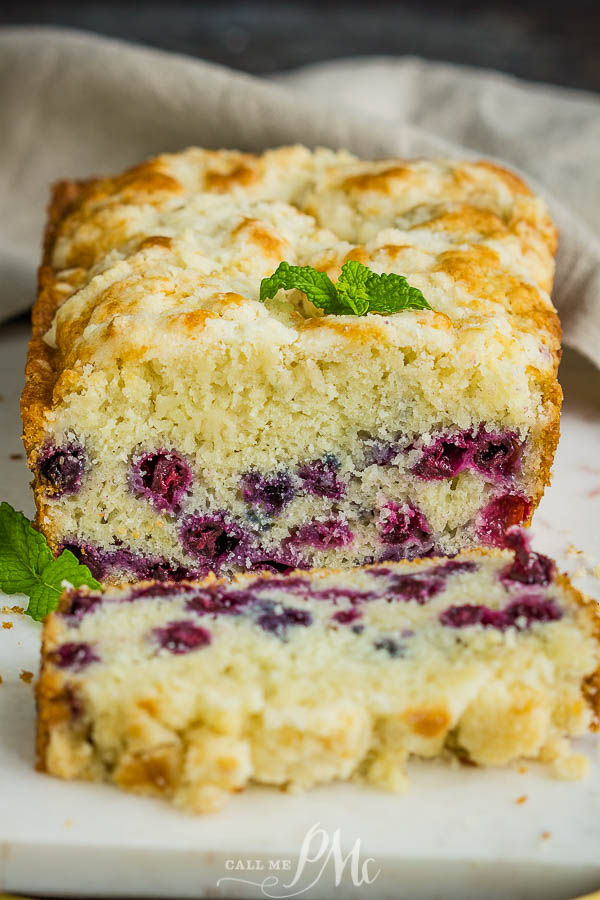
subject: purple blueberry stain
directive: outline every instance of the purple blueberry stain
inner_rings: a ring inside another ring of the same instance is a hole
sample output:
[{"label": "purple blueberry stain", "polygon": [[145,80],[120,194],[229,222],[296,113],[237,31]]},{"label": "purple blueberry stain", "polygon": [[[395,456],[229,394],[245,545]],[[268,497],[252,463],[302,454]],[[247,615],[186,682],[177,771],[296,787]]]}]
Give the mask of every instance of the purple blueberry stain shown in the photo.
[{"label": "purple blueberry stain", "polygon": [[439,617],[440,623],[448,627],[460,628],[478,625],[485,627],[492,627],[502,631],[512,626],[520,630],[525,630],[535,623],[545,623],[558,620],[562,618],[563,613],[552,599],[542,598],[531,595],[512,601],[508,606],[501,610],[494,610],[484,605],[468,604],[451,606],[442,612]]},{"label": "purple blueberry stain", "polygon": [[551,582],[555,572],[555,566],[552,560],[546,556],[535,552],[531,550],[529,539],[523,530],[516,526],[508,530],[505,536],[504,545],[514,552],[514,561],[503,570],[500,577],[505,586],[513,582],[529,585],[547,586]]},{"label": "purple blueberry stain", "polygon": [[74,494],[79,491],[87,465],[85,449],[80,443],[70,443],[59,447],[53,444],[46,446],[42,452],[37,464],[40,478],[48,495],[54,497],[58,497],[68,494]]},{"label": "purple blueberry stain", "polygon": [[479,514],[477,525],[477,534],[482,543],[501,547],[505,546],[506,533],[513,525],[520,525],[528,519],[531,511],[531,501],[522,495],[514,493],[509,493],[493,498]]},{"label": "purple blueberry stain", "polygon": [[115,547],[110,549],[103,548],[87,543],[74,543],[66,542],[61,545],[60,550],[67,549],[83,564],[87,566],[94,577],[101,581],[109,574],[114,571],[123,571],[130,572],[141,580],[155,579],[160,580],[183,580],[199,577],[208,571],[208,567],[201,569],[190,569],[159,557],[145,556],[125,547],[119,546],[115,538]]},{"label": "purple blueberry stain", "polygon": [[280,545],[273,548],[269,548],[261,546],[252,546],[247,548],[246,567],[251,571],[268,571],[278,574],[288,574],[296,569],[307,569],[308,565],[301,555],[292,548],[288,543],[284,546]]},{"label": "purple blueberry stain", "polygon": [[190,580],[196,577],[201,577],[206,573],[202,570],[192,570],[187,567],[171,561],[161,558],[146,557],[141,559],[136,565],[137,571],[142,574],[143,579],[161,581],[173,581],[177,582],[185,580]]},{"label": "purple blueberry stain", "polygon": [[390,501],[381,508],[377,526],[382,543],[390,548],[383,559],[392,559],[413,558],[419,555],[425,555],[431,552],[433,548],[430,529],[424,514],[411,503],[398,503],[394,501]]},{"label": "purple blueberry stain", "polygon": [[474,604],[463,604],[450,606],[440,614],[439,619],[442,625],[454,628],[460,628],[481,625],[485,627],[494,627],[502,630],[507,626],[502,611],[493,610],[486,606]]},{"label": "purple blueberry stain", "polygon": [[476,571],[476,563],[469,561],[449,560],[438,565],[417,572],[409,573],[398,572],[386,567],[378,567],[367,570],[372,577],[385,580],[383,596],[389,601],[400,599],[406,602],[413,601],[421,605],[442,591],[445,585],[445,581],[449,576]]},{"label": "purple blueberry stain", "polygon": [[59,551],[67,550],[73,554],[79,562],[88,567],[92,575],[99,580],[102,580],[112,567],[108,561],[108,557],[112,555],[109,551],[103,551],[87,543],[82,543],[78,544],[68,541],[62,543],[59,548]]},{"label": "purple blueberry stain", "polygon": [[148,584],[141,587],[134,587],[120,598],[121,602],[133,602],[140,599],[172,597],[174,595],[184,595],[192,591],[192,586],[181,582],[176,583],[170,582]]},{"label": "purple blueberry stain", "polygon": [[215,513],[206,515],[194,515],[189,517],[184,521],[180,533],[182,543],[186,552],[203,563],[210,569],[217,569],[225,563],[237,562],[244,553],[247,542],[247,537],[242,527],[229,518],[225,512],[220,511]]},{"label": "purple blueberry stain", "polygon": [[375,438],[369,438],[364,441],[363,447],[364,467],[375,465],[380,466],[387,466],[391,465],[399,453],[399,449],[398,445],[386,440]]},{"label": "purple blueberry stain", "polygon": [[82,700],[74,685],[67,683],[64,689],[64,696],[72,719],[76,721],[81,718],[83,711],[84,705]]},{"label": "purple blueberry stain", "polygon": [[182,655],[206,646],[210,644],[212,639],[211,632],[191,621],[183,620],[169,623],[165,626],[153,629],[152,636],[160,648],[176,655]]},{"label": "purple blueberry stain", "polygon": [[287,472],[282,472],[266,475],[256,471],[251,471],[242,476],[241,483],[241,492],[243,500],[251,507],[257,507],[268,516],[278,516],[284,508],[295,497],[295,490],[291,476]]},{"label": "purple blueberry stain", "polygon": [[276,578],[264,577],[253,582],[253,590],[256,592],[262,592],[275,589],[286,592],[296,593],[304,595],[311,592],[311,582],[306,578],[299,576],[289,577]]},{"label": "purple blueberry stain", "polygon": [[404,646],[397,640],[389,636],[385,636],[375,641],[374,644],[375,649],[383,651],[387,653],[390,658],[400,658],[404,656],[405,650]]},{"label": "purple blueberry stain", "polygon": [[374,600],[378,598],[378,594],[371,591],[361,591],[356,589],[341,587],[327,587],[320,589],[311,591],[311,597],[316,600],[336,603],[341,600],[345,600],[353,605]]},{"label": "purple blueberry stain", "polygon": [[306,568],[307,566],[297,562],[292,563],[283,561],[274,557],[262,556],[257,559],[252,561],[248,571],[269,571],[274,573],[287,574],[293,571],[297,568]]},{"label": "purple blueberry stain", "polygon": [[362,613],[355,605],[347,609],[337,611],[331,618],[332,621],[338,624],[346,625],[353,624],[362,617]]},{"label": "purple blueberry stain", "polygon": [[466,436],[460,434],[453,437],[448,436],[439,438],[423,448],[420,460],[412,467],[412,472],[424,480],[435,480],[453,478],[465,468],[468,451],[468,442]]},{"label": "purple blueberry stain", "polygon": [[132,462],[129,484],[131,491],[138,496],[143,497],[150,501],[157,510],[173,513],[179,509],[182,498],[187,492],[192,482],[192,473],[191,468],[187,461],[176,451],[160,449],[135,458]]},{"label": "purple blueberry stain", "polygon": [[308,545],[317,549],[326,550],[347,546],[353,542],[354,536],[345,520],[332,518],[324,521],[315,519],[297,528],[287,540],[293,545],[299,546]]},{"label": "purple blueberry stain", "polygon": [[474,572],[477,568],[477,564],[473,561],[467,560],[463,561],[457,560],[449,560],[429,570],[431,574],[437,575],[442,577],[446,577],[452,575],[457,575]]},{"label": "purple blueberry stain", "polygon": [[312,615],[308,610],[290,607],[282,607],[272,603],[266,603],[262,604],[262,611],[256,620],[256,624],[263,630],[273,634],[283,640],[285,639],[289,628],[298,626],[307,627],[311,625],[313,620]]},{"label": "purple blueberry stain", "polygon": [[304,463],[298,467],[297,472],[306,493],[334,500],[340,499],[346,493],[346,484],[337,474],[340,467],[339,461],[334,455],[329,455],[323,458]]},{"label": "purple blueberry stain", "polygon": [[96,654],[89,643],[85,642],[67,642],[60,645],[51,652],[51,657],[56,666],[60,668],[69,668],[75,671],[81,671],[92,663],[100,661],[100,657]]},{"label": "purple blueberry stain", "polygon": [[70,595],[68,608],[65,609],[64,615],[68,617],[72,625],[79,624],[83,618],[101,605],[102,599],[100,593],[91,593],[86,589],[78,589]]},{"label": "purple blueberry stain", "polygon": [[423,605],[434,596],[442,591],[444,587],[444,582],[442,578],[431,577],[428,572],[410,574],[400,574],[391,576],[386,585],[386,599],[390,602],[399,599],[405,602],[415,602],[419,605]]},{"label": "purple blueberry stain", "polygon": [[492,476],[492,480],[500,481],[508,478],[514,474],[522,454],[523,444],[516,432],[510,431],[499,433],[488,433],[481,428],[474,442],[474,446],[472,454],[472,466],[488,476]]},{"label": "purple blueberry stain", "polygon": [[425,480],[437,480],[453,478],[463,471],[472,469],[484,475],[488,481],[501,484],[512,478],[519,464],[524,445],[516,432],[509,430],[498,432],[488,432],[482,424],[477,431],[464,431],[439,435],[429,444],[422,448],[420,457],[412,469],[413,473]]},{"label": "purple blueberry stain", "polygon": [[195,588],[186,603],[186,609],[200,615],[215,614],[238,615],[247,607],[259,601],[254,585],[244,589],[227,588],[227,586],[217,584],[203,588]]},{"label": "purple blueberry stain", "polygon": [[509,625],[513,625],[519,629],[525,629],[538,622],[543,623],[560,620],[564,615],[553,599],[541,598],[532,595],[513,600],[503,611]]}]

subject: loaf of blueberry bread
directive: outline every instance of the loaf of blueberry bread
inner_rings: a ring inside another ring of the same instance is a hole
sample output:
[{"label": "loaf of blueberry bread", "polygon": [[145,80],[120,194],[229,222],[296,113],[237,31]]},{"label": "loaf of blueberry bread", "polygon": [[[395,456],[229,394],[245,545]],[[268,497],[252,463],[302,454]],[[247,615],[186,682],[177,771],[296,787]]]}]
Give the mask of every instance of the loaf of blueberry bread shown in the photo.
[{"label": "loaf of blueberry bread", "polygon": [[[352,565],[452,553],[481,544],[500,544],[507,526],[528,522],[548,480],[558,434],[560,391],[556,378],[560,343],[559,324],[550,299],[556,234],[545,207],[514,174],[489,163],[417,160],[361,161],[348,153],[294,146],[255,155],[197,149],[158,157],[117,177],[59,185],[52,200],[22,407],[28,463],[34,474],[38,525],[56,551],[68,546],[105,582],[191,578],[261,569],[284,573],[293,568]],[[375,274],[398,273],[423,295],[430,307],[361,315],[324,314],[299,290],[283,290],[261,303],[260,284],[284,262],[326,272],[334,284],[347,261],[360,262]]]},{"label": "loaf of blueberry bread", "polygon": [[547,557],[531,552],[517,528],[507,535],[513,549],[467,550],[455,558],[408,561],[344,570],[297,571],[290,576],[267,573],[239,575],[232,582],[212,576],[202,582],[149,582],[95,592],[85,588],[65,593],[59,609],[45,620],[38,698],[38,755],[40,768],[59,777],[111,782],[126,790],[161,795],[190,810],[201,812],[218,808],[229,794],[253,782],[295,789],[339,779],[359,779],[392,791],[405,788],[407,758],[447,756],[484,766],[501,765],[522,757],[550,762],[560,777],[579,777],[587,760],[570,747],[568,738],[596,727],[599,709],[600,621],[596,605],[578,593]]}]

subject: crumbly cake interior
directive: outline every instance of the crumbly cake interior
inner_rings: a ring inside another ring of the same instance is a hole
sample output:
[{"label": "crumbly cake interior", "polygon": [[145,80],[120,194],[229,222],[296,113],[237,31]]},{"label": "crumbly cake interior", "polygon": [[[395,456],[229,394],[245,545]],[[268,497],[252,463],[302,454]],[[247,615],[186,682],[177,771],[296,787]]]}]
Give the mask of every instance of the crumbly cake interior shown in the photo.
[{"label": "crumbly cake interior", "polygon": [[[28,461],[35,474],[38,525],[56,549],[68,545],[105,581],[192,577],[264,568],[285,573],[294,567],[343,566],[457,551],[481,543],[501,543],[505,528],[528,520],[547,482],[558,431],[560,392],[556,380],[560,329],[549,297],[556,234],[543,205],[516,177],[489,164],[423,160],[363,162],[347,153],[291,147],[256,155],[196,150],[160,157],[125,175],[83,186],[51,230],[23,403]],[[323,316],[296,291],[282,292],[265,304],[258,302],[260,282],[283,260],[325,270],[335,280],[345,259],[357,259],[378,272],[399,272],[423,292],[433,309],[357,317]]]},{"label": "crumbly cake interior", "polygon": [[147,583],[95,592],[83,589],[65,594],[60,610],[45,621],[42,676],[38,687],[40,767],[60,777],[110,781],[127,790],[161,795],[194,812],[220,808],[228,794],[254,782],[297,789],[337,779],[357,779],[394,791],[405,789],[407,758],[446,755],[483,766],[502,765],[521,757],[552,762],[556,775],[576,778],[585,771],[585,759],[571,750],[566,736],[582,734],[598,721],[598,612],[559,575],[549,559],[532,552],[514,529],[508,534],[514,550],[468,551],[453,560],[439,559],[387,564],[346,571],[297,572],[288,577],[267,573],[199,583]]}]

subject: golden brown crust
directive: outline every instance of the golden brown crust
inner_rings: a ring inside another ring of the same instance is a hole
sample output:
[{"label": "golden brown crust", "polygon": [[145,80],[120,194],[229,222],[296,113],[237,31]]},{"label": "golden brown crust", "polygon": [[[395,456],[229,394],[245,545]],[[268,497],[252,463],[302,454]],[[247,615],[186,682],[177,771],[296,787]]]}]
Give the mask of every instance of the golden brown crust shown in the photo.
[{"label": "golden brown crust", "polygon": [[38,295],[32,311],[32,337],[28,350],[25,375],[25,386],[21,400],[21,413],[25,427],[24,438],[27,453],[32,452],[39,444],[39,438],[44,429],[43,422],[45,413],[51,406],[53,387],[57,378],[56,363],[56,352],[43,339],[64,296],[64,292],[59,289],[57,274],[50,263],[58,227],[74,208],[84,189],[95,181],[60,181],[52,187],[43,242],[42,264],[38,271]]},{"label": "golden brown crust", "polygon": [[[600,604],[594,599],[575,588],[565,573],[557,573],[556,581],[566,592],[575,603],[581,607],[592,626],[594,634],[600,645]],[[600,730],[600,663],[598,668],[586,679],[582,687],[583,694],[594,715],[594,720],[591,727],[594,731]]]},{"label": "golden brown crust", "polygon": [[37,714],[36,721],[36,768],[40,771],[47,771],[47,751],[52,728],[69,719],[70,713],[66,696],[64,692],[64,680],[55,669],[46,665],[50,646],[55,646],[58,629],[57,619],[51,616],[46,619],[42,633],[40,676],[36,684],[35,693]]}]

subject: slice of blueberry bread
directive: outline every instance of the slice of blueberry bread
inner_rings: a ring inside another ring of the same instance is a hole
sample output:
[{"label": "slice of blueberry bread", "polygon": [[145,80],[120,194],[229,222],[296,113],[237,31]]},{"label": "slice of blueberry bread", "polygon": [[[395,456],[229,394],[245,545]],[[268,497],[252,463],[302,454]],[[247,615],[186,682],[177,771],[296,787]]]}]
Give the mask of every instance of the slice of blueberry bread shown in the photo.
[{"label": "slice of blueberry bread", "polygon": [[[59,186],[52,203],[22,406],[29,465],[34,473],[39,526],[56,550],[68,545],[105,581],[230,575],[243,570],[350,565],[456,552],[472,545],[501,543],[506,527],[528,521],[548,480],[558,433],[560,393],[556,378],[560,327],[550,299],[556,233],[544,206],[515,175],[488,163],[415,160],[364,162],[344,152],[285,147],[259,155],[195,149],[159,157],[118,177]],[[335,283],[345,262],[355,259],[375,272],[404,274],[432,307],[385,314],[325,315],[294,289],[260,303],[260,284],[283,260],[324,271]]]},{"label": "slice of blueberry bread", "polygon": [[38,752],[40,768],[57,776],[112,782],[127,790],[164,796],[198,813],[220,807],[229,792],[242,790],[249,782],[299,788],[338,779],[359,779],[392,791],[405,788],[408,757],[452,756],[483,766],[502,765],[521,757],[551,762],[557,775],[576,778],[585,771],[586,758],[573,752],[567,738],[596,727],[599,709],[600,621],[595,603],[582,597],[546,557],[532,552],[514,528],[508,537],[515,550],[467,550],[454,559],[440,558],[341,570],[298,571],[289,577],[270,573],[240,575],[232,581],[209,579],[202,582],[149,582],[91,592],[86,588],[64,594],[59,611],[45,619],[41,675],[38,687]]}]

